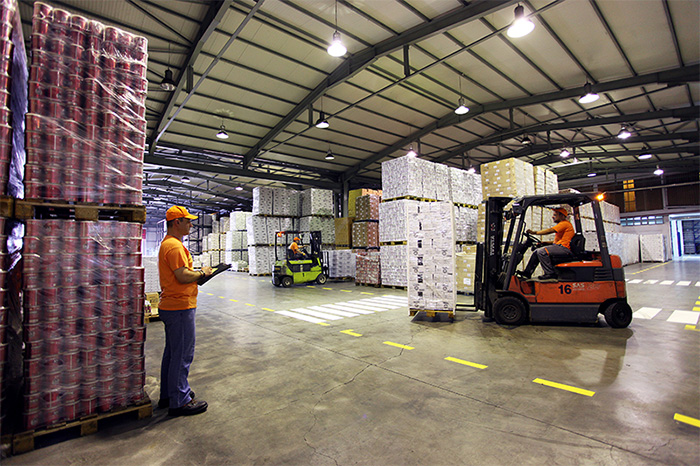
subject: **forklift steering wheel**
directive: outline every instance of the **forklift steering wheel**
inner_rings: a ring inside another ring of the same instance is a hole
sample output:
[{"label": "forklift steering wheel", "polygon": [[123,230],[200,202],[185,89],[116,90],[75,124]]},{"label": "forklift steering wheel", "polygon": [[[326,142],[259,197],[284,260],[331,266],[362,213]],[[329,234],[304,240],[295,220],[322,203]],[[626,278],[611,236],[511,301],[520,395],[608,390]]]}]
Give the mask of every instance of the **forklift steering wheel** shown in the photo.
[{"label": "forklift steering wheel", "polygon": [[524,236],[533,243],[532,245],[533,249],[540,247],[542,244],[541,239],[533,235],[527,233],[523,233],[523,237]]}]

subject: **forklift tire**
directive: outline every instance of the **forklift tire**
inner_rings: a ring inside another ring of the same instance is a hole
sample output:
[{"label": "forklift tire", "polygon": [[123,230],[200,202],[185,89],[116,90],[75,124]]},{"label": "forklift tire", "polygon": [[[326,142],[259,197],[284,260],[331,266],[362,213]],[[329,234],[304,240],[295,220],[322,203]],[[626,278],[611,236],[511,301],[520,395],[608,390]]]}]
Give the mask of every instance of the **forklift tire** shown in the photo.
[{"label": "forklift tire", "polygon": [[273,274],[272,281],[271,279],[273,285],[277,287],[281,286],[281,284],[278,276],[274,276]]},{"label": "forklift tire", "polygon": [[493,314],[497,323],[503,325],[519,325],[524,324],[527,320],[527,314],[525,304],[519,299],[512,296],[507,296],[497,299],[493,307]]},{"label": "forklift tire", "polygon": [[625,302],[614,302],[608,306],[604,312],[605,319],[608,325],[613,328],[624,328],[628,327],[632,320],[633,312],[630,306]]},{"label": "forklift tire", "polygon": [[324,273],[320,273],[317,277],[316,282],[321,285],[325,284],[327,281],[327,277]]},{"label": "forklift tire", "polygon": [[290,287],[293,283],[293,281],[291,277],[289,276],[284,276],[283,278],[282,276],[281,282],[282,286],[286,288]]}]

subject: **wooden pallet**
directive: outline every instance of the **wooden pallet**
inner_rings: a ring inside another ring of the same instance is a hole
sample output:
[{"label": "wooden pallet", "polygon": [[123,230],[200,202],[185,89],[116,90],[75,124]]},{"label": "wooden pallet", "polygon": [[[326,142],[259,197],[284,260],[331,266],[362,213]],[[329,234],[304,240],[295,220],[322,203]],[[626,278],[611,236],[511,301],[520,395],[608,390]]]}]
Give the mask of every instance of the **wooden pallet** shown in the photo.
[{"label": "wooden pallet", "polygon": [[371,284],[365,283],[355,282],[355,285],[358,286],[363,286],[370,287],[379,288],[383,285],[379,284]]},{"label": "wooden pallet", "polygon": [[15,199],[9,196],[3,195],[0,198],[0,217],[7,218],[12,218],[14,215],[14,203]]},{"label": "wooden pallet", "polygon": [[407,241],[390,241],[388,242],[380,242],[380,247],[383,246],[405,245],[407,245]]},{"label": "wooden pallet", "polygon": [[151,322],[152,321],[157,321],[161,320],[158,312],[155,313],[147,314],[144,315],[144,322],[147,324]]},{"label": "wooden pallet", "polygon": [[11,438],[13,455],[24,453],[35,450],[35,440],[36,438],[66,431],[70,429],[74,429],[79,432],[80,436],[90,435],[96,433],[99,429],[99,423],[106,419],[118,416],[131,415],[135,414],[139,420],[151,417],[153,413],[153,407],[149,398],[147,396],[142,403],[128,407],[120,408],[110,412],[88,416],[80,419],[40,429],[14,434]]},{"label": "wooden pallet", "polygon": [[413,196],[402,196],[400,197],[388,199],[382,199],[381,202],[389,202],[399,200],[414,200],[424,202],[438,202],[438,200],[419,197]]},{"label": "wooden pallet", "polygon": [[128,222],[145,223],[146,219],[146,206],[130,206],[88,203],[74,203],[36,199],[15,199],[14,204],[14,217],[24,220],[31,219],[48,219],[52,218],[71,219],[88,221],[109,220],[119,220]]},{"label": "wooden pallet", "polygon": [[434,317],[446,314],[450,319],[454,320],[455,315],[454,311],[438,310],[431,310],[413,309],[409,309],[409,316],[414,316],[419,313],[425,313],[429,317],[434,318]]},{"label": "wooden pallet", "polygon": [[400,290],[406,290],[407,288],[407,286],[395,285],[388,285],[382,284],[381,287],[384,288]]}]

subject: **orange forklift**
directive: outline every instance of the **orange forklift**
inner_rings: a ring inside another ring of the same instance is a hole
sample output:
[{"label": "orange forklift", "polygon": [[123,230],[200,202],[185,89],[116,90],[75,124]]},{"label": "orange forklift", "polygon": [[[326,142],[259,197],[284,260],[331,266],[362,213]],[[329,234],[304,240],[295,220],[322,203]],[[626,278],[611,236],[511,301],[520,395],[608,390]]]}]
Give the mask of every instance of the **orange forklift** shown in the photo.
[{"label": "orange forklift", "polygon": [[[599,314],[603,314],[608,325],[614,328],[626,328],[632,320],[632,311],[627,302],[625,276],[619,256],[609,254],[599,201],[596,197],[581,193],[529,196],[515,199],[508,197],[491,197],[484,201],[486,208],[485,242],[477,244],[474,308],[484,311],[484,321],[495,321],[502,325],[519,325],[529,323],[597,323]],[[542,245],[539,238],[526,233],[526,212],[535,206],[552,208],[569,205],[574,211],[573,221],[576,233],[569,245],[574,256],[564,263],[555,264],[556,280],[523,279],[515,274],[517,266],[522,262],[525,252],[530,248],[534,250]],[[591,203],[599,247],[599,252],[586,251],[579,211],[580,207]],[[504,236],[504,223],[511,220],[508,232]]]}]

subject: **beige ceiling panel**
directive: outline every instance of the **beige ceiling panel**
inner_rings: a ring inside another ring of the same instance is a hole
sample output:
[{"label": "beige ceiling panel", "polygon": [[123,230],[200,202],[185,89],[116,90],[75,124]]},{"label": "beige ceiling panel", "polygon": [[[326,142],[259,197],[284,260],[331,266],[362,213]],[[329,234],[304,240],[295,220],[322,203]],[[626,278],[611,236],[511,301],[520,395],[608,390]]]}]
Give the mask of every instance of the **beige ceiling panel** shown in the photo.
[{"label": "beige ceiling panel", "polygon": [[681,53],[683,64],[697,63],[700,59],[700,34],[698,34],[698,26],[700,15],[700,2],[696,1],[675,0],[669,2],[669,7],[673,23],[675,27]]},{"label": "beige ceiling panel", "polygon": [[412,66],[416,66],[416,64],[412,62],[414,51],[423,55],[423,53],[433,55],[429,62],[431,63],[437,59],[443,59],[449,55],[460,50],[461,47],[445,34],[439,34],[431,37],[426,40],[421,41],[416,45],[425,50],[425,52],[419,51],[415,46],[410,48],[409,58]]}]

